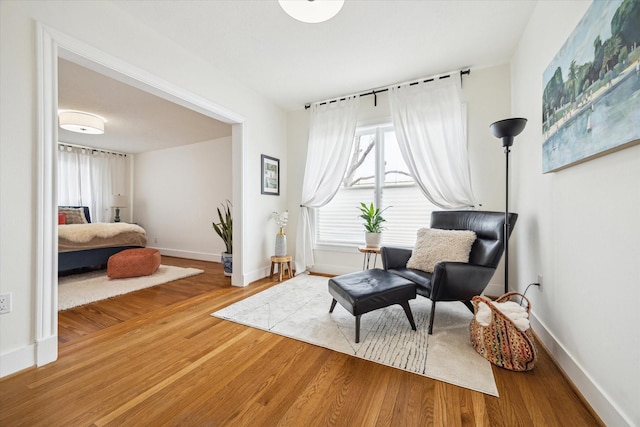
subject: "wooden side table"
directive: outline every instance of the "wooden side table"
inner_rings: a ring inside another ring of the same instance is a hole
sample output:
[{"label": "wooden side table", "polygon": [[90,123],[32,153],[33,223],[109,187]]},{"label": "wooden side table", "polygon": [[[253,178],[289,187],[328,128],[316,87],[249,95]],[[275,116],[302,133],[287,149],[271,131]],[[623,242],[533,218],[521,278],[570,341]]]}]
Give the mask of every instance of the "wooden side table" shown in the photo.
[{"label": "wooden side table", "polygon": [[374,264],[373,268],[377,267],[376,266],[377,256],[380,252],[380,248],[362,247],[358,247],[359,252],[363,253],[364,254],[363,263],[363,270],[369,269],[370,259],[371,255],[374,254]]},{"label": "wooden side table", "polygon": [[277,264],[278,270],[279,281],[282,281],[283,277],[283,273],[284,269],[288,269],[288,278],[292,278],[292,271],[291,266],[292,256],[285,255],[287,256],[271,256],[271,260],[270,277],[273,277],[274,273],[274,268]]}]

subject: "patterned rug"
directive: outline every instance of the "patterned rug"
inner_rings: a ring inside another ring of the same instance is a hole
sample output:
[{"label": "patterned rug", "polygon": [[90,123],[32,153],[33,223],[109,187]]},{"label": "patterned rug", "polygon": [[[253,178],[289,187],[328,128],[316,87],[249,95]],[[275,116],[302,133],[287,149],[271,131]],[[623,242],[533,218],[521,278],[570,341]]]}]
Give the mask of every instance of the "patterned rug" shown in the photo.
[{"label": "patterned rug", "polygon": [[431,301],[419,296],[410,302],[418,331],[412,331],[403,309],[396,305],[364,314],[361,319],[360,343],[355,344],[355,318],[338,303],[333,313],[328,313],[332,299],[327,289],[328,277],[300,275],[211,314],[213,316],[260,329],[344,353],[498,397],[498,393],[490,363],[477,353],[471,346],[469,335],[469,324],[473,314],[460,302],[438,302],[433,335],[427,333]]}]

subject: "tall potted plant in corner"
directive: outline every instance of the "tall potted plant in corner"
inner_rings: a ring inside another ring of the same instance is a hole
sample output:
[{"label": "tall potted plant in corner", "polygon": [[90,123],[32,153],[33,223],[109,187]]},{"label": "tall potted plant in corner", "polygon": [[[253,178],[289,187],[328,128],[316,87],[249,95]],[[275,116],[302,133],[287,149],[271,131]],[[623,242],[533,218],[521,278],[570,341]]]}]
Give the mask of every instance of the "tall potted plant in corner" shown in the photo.
[{"label": "tall potted plant in corner", "polygon": [[217,207],[217,211],[219,219],[219,223],[213,222],[212,224],[215,231],[223,241],[226,247],[226,251],[220,255],[224,270],[224,275],[230,277],[232,274],[232,254],[233,246],[232,242],[233,230],[232,224],[231,203],[227,199],[226,205],[222,204],[222,211]]},{"label": "tall potted plant in corner", "polygon": [[386,221],[382,215],[382,214],[388,207],[381,210],[374,207],[373,202],[368,207],[365,203],[361,202],[360,209],[361,213],[360,217],[365,220],[364,225],[366,246],[369,248],[378,248],[380,245],[381,237],[381,233],[384,229],[382,223]]}]

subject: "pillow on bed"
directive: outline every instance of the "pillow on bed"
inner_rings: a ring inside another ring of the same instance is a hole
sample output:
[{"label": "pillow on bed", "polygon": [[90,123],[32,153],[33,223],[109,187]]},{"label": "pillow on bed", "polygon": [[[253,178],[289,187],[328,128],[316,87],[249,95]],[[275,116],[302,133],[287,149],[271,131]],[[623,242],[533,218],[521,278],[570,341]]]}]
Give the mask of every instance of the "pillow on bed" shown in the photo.
[{"label": "pillow on bed", "polygon": [[88,223],[88,222],[84,214],[83,208],[59,208],[59,214],[65,214],[66,218],[65,224],[84,224]]},{"label": "pillow on bed", "polygon": [[66,224],[66,214],[64,213],[59,213],[58,216],[58,223],[59,225],[63,225]]},{"label": "pillow on bed", "polygon": [[476,238],[475,232],[468,230],[445,230],[437,229],[423,228],[418,231],[416,244],[413,250],[412,255],[407,263],[407,268],[417,269],[428,272],[433,272],[436,263],[442,261],[468,262],[471,248]]}]

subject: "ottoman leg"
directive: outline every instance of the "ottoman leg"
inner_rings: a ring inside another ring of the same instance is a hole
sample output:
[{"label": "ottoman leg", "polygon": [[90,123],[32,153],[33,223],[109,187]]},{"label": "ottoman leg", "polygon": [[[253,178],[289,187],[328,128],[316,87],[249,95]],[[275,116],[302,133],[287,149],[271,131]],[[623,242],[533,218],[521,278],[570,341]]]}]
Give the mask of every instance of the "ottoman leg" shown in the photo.
[{"label": "ottoman leg", "polygon": [[356,315],[355,324],[355,343],[359,343],[360,333],[360,319],[361,315]]},{"label": "ottoman leg", "polygon": [[403,308],[409,321],[413,331],[417,330],[416,329],[416,327],[408,301],[404,301],[404,302],[400,304]]},{"label": "ottoman leg", "polygon": [[329,312],[330,313],[332,313],[335,307],[337,302],[336,299],[333,299],[331,305]]}]

